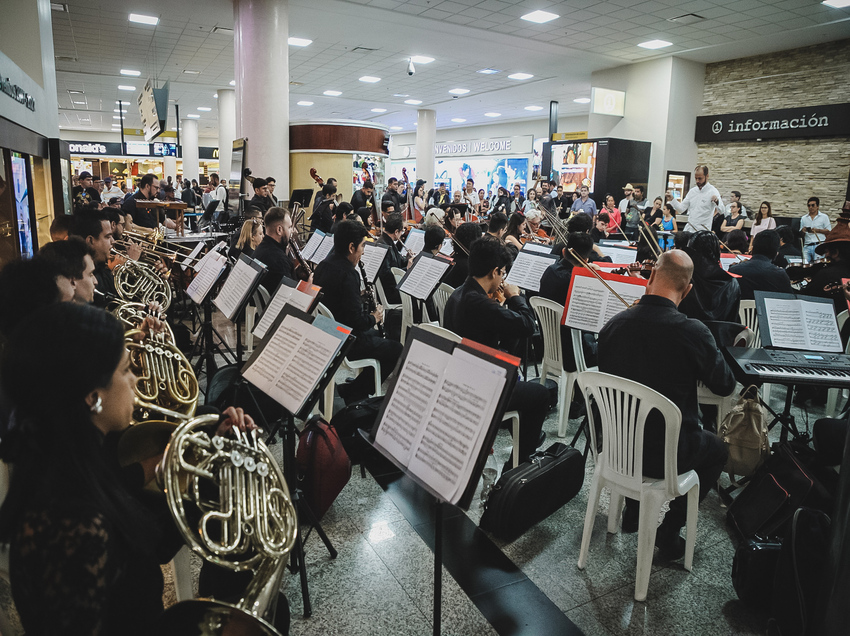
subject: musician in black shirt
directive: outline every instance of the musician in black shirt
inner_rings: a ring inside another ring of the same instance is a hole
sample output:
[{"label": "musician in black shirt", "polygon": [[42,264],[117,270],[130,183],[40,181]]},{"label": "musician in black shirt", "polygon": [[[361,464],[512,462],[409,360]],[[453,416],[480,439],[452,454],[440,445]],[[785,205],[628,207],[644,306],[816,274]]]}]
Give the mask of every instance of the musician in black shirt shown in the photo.
[{"label": "musician in black shirt", "polygon": [[[807,295],[832,298],[834,302],[836,313],[847,309],[847,302],[840,290],[842,279],[850,278],[850,210],[844,209],[836,220],[836,225],[827,235],[824,241],[815,248],[816,253],[826,257],[827,265],[814,274],[805,289]],[[840,288],[834,291],[828,291],[833,285]]]},{"label": "musician in black shirt", "polygon": [[[363,253],[368,232],[364,226],[354,221],[342,221],[334,233],[334,249],[331,255],[317,266],[314,277],[315,284],[321,287],[324,295],[322,301],[332,313],[335,320],[351,328],[356,339],[347,356],[351,361],[374,357],[380,362],[382,383],[392,373],[403,348],[401,343],[380,336],[374,327],[383,320],[383,309],[380,305],[370,313],[364,305],[360,290],[361,278],[357,265]],[[347,404],[371,395],[374,385],[374,372],[370,367],[362,371],[355,380],[337,386],[340,395]]]},{"label": "musician in black shirt", "polygon": [[377,214],[375,200],[373,195],[374,191],[374,186],[372,182],[367,180],[363,184],[362,188],[354,193],[350,201],[353,208],[361,217],[364,226],[371,227],[371,221],[370,217],[374,214]]},{"label": "musician in black shirt", "polygon": [[379,243],[388,246],[387,253],[378,272],[378,277],[381,282],[387,302],[391,304],[397,304],[401,302],[400,296],[396,286],[395,278],[390,268],[395,268],[406,269],[408,265],[408,258],[402,255],[400,248],[400,239],[404,224],[401,214],[390,214],[384,222],[382,236],[378,239]]},{"label": "musician in black shirt", "polygon": [[[598,344],[599,370],[641,383],[661,393],[680,408],[682,419],[678,442],[677,469],[680,474],[692,469],[696,471],[700,481],[700,502],[716,483],[726,462],[727,449],[719,437],[700,428],[698,416],[697,382],[702,381],[713,393],[726,396],[735,388],[735,380],[706,325],[685,315],[676,308],[690,291],[693,265],[689,256],[681,250],[673,250],[662,254],[651,274],[645,294],[636,305],[614,316],[601,330]],[[687,496],[673,500],[657,535],[656,542],[665,558],[674,559],[684,555],[684,541],[679,534],[686,521]],[[653,410],[648,417],[644,433],[643,472],[647,477],[664,478],[664,425],[659,413]],[[637,529],[638,503],[627,499],[622,525],[633,532]],[[664,334],[663,347],[657,339],[646,337],[649,333]]]},{"label": "musician in black shirt", "polygon": [[334,185],[326,185],[322,187],[321,192],[323,199],[311,216],[311,223],[310,228],[311,232],[319,230],[325,233],[330,233],[334,222],[335,196],[338,188]]},{"label": "musician in black shirt", "polygon": [[260,243],[254,251],[252,258],[266,265],[268,269],[262,280],[262,284],[269,293],[273,293],[283,277],[294,279],[294,268],[292,259],[287,252],[290,238],[293,228],[291,215],[288,209],[276,207],[269,209],[264,218],[265,228],[265,235]]},{"label": "musician in black shirt", "polygon": [[728,271],[739,276],[738,283],[741,290],[741,299],[754,300],[754,291],[793,293],[789,277],[785,271],[771,262],[776,258],[779,246],[779,234],[774,230],[763,230],[753,238],[751,259],[732,264]]},{"label": "musician in black shirt", "polygon": [[161,218],[164,225],[171,229],[176,229],[176,223],[164,215],[150,209],[137,206],[137,201],[153,200],[159,192],[159,185],[154,174],[148,173],[141,178],[138,191],[124,201],[122,205],[123,212],[131,217],[133,224],[145,228],[156,229],[158,225],[158,219]]},{"label": "musician in black shirt", "polygon": [[[507,268],[512,263],[510,253],[502,242],[496,238],[485,236],[473,243],[470,249],[469,266],[469,276],[461,287],[457,288],[447,301],[444,316],[445,327],[459,335],[493,348],[500,348],[506,342],[533,335],[536,320],[534,313],[520,293],[517,286],[504,284]],[[521,426],[519,444],[520,462],[526,461],[540,444],[542,425],[549,408],[548,390],[537,382],[520,382],[516,386],[505,410],[519,410]],[[503,306],[488,296],[503,287],[506,300]],[[505,465],[505,469],[512,467],[512,456]]]},{"label": "musician in black shirt", "polygon": [[470,247],[476,240],[482,236],[482,230],[478,223],[467,222],[460,225],[453,236],[453,245],[454,249],[453,260],[454,264],[443,280],[449,286],[456,288],[464,284],[468,276],[469,268],[468,264],[469,252]]},{"label": "musician in black shirt", "polygon": [[715,234],[707,230],[701,230],[691,236],[684,250],[691,259],[693,266],[693,291],[680,303],[679,310],[689,317],[704,321],[715,321],[738,322],[741,292],[737,280],[720,267],[720,244]]}]

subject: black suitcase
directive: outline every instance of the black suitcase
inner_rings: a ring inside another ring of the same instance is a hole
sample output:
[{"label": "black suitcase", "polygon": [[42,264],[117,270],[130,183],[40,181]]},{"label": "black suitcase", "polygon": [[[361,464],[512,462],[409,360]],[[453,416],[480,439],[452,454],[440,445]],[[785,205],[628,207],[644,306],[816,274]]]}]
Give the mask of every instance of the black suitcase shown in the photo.
[{"label": "black suitcase", "polygon": [[768,610],[771,604],[775,575],[782,546],[781,539],[763,539],[757,538],[747,540],[737,548],[733,559],[732,572],[733,586],[740,600],[749,605]]},{"label": "black suitcase", "polygon": [[530,460],[503,474],[491,491],[479,527],[500,539],[511,541],[520,536],[533,525],[549,516],[571,500],[580,490],[584,481],[586,456],[571,446],[556,442],[546,450],[535,453]]}]

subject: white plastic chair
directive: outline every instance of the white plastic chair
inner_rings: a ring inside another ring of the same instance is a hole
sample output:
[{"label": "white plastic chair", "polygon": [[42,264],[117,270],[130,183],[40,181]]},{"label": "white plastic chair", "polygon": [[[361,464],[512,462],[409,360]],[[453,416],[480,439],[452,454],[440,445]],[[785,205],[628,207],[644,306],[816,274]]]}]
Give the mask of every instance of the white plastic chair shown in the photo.
[{"label": "white plastic chair", "polygon": [[245,308],[245,319],[244,323],[245,333],[245,350],[249,355],[253,350],[253,330],[255,326],[268,306],[270,299],[269,292],[260,284],[252,297],[252,302]]},{"label": "white plastic chair", "polygon": [[380,278],[375,278],[375,287],[378,297],[378,301],[383,307],[385,312],[389,310],[393,310],[401,308],[401,303],[389,303]]},{"label": "white plastic chair", "polygon": [[[508,411],[504,413],[502,421],[510,421],[512,430],[513,466],[515,469],[519,464],[519,447],[520,419],[518,411]],[[418,326],[421,328],[456,343],[460,343],[462,339],[459,335],[441,326],[430,323],[426,323]]]},{"label": "white plastic chair", "polygon": [[[368,358],[357,360],[351,360],[344,358],[341,365],[344,369],[354,372],[356,377],[362,370],[370,367],[374,369],[375,387],[375,391],[373,395],[378,396],[382,395],[381,384],[381,371],[380,362],[373,358]],[[326,421],[330,422],[333,415],[333,400],[335,380],[331,379],[326,388],[323,397],[323,413]],[[317,315],[321,315],[333,320],[335,320],[331,311],[322,303],[318,303],[316,310]]]},{"label": "white plastic chair", "polygon": [[[750,329],[754,335],[752,342],[748,347],[759,348],[762,346],[761,340],[755,300],[740,300],[739,315],[740,322]],[[761,388],[761,394],[764,401],[769,404],[769,398],[772,386],[770,383],[764,383]]]},{"label": "white plastic chair", "polygon": [[[699,479],[693,469],[679,476],[677,468],[678,441],[681,424],[681,411],[673,402],[652,389],[636,382],[597,371],[584,371],[578,381],[588,403],[592,395],[598,407],[603,435],[601,452],[595,456],[595,468],[590,489],[578,566],[584,570],[602,487],[611,491],[608,519],[608,533],[614,533],[618,528],[624,496],[640,502],[640,509],[635,596],[636,601],[645,601],[647,594],[659,514],[664,503],[687,493],[686,548],[684,566],[689,572],[692,568],[696,534],[699,491]],[[658,409],[665,421],[665,477],[660,481],[643,476],[643,440],[646,417],[652,409]],[[595,449],[597,445],[593,414],[589,408],[591,448]]]},{"label": "white plastic chair", "polygon": [[437,315],[436,317],[440,325],[444,325],[444,312],[445,306],[449,298],[456,289],[444,283],[440,283],[432,298],[437,311]]},{"label": "white plastic chair", "polygon": [[[712,405],[717,407],[717,416],[715,426],[715,431],[719,431],[721,424],[727,415],[732,409],[736,401],[734,387],[730,394],[725,396],[713,393],[703,382],[697,382],[697,396],[699,405]],[[751,347],[755,341],[755,334],[749,327],[745,327],[735,338],[733,342],[734,346],[747,347]],[[771,387],[766,384],[768,392]]]},{"label": "white plastic chair", "polygon": [[575,382],[578,376],[578,371],[571,372],[564,370],[560,323],[564,310],[564,306],[545,298],[536,296],[530,299],[530,303],[539,321],[544,347],[543,360],[539,376],[540,383],[545,384],[546,379],[551,377],[557,381],[558,385],[559,404],[558,419],[558,437],[565,437],[568,423],[568,415],[570,404],[572,400]]}]

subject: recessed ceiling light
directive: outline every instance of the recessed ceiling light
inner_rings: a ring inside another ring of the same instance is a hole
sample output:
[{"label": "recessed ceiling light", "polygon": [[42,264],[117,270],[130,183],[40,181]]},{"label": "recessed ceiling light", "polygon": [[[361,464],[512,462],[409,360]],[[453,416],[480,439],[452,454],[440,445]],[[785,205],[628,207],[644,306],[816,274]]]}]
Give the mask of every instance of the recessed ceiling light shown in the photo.
[{"label": "recessed ceiling light", "polygon": [[664,48],[672,45],[672,43],[667,41],[655,39],[638,44],[639,47],[652,50]]},{"label": "recessed ceiling light", "polygon": [[213,93],[213,97],[214,99],[218,99],[218,95],[216,92],[214,95]]},{"label": "recessed ceiling light", "polygon": [[119,90],[128,91],[133,91],[137,90],[135,86],[125,85],[119,85],[118,88]]},{"label": "recessed ceiling light", "polygon": [[400,98],[405,97],[409,97],[409,94],[395,94],[392,96]]},{"label": "recessed ceiling light", "polygon": [[68,12],[68,5],[63,3],[50,2],[50,7],[51,5],[51,10],[63,12]]},{"label": "recessed ceiling light", "polygon": [[235,86],[236,84],[235,80],[231,80],[229,83],[230,86]]},{"label": "recessed ceiling light", "polygon": [[533,76],[532,74],[522,73],[515,73],[508,76],[509,79],[520,80],[524,80],[532,78]]},{"label": "recessed ceiling light", "polygon": [[312,40],[304,38],[290,37],[288,39],[288,44],[292,46],[301,47],[305,47],[311,44]]},{"label": "recessed ceiling light", "polygon": [[501,71],[497,69],[489,68],[484,68],[486,69],[481,69],[477,71],[477,73],[484,74],[493,74],[500,73]]},{"label": "recessed ceiling light", "polygon": [[543,110],[543,107],[539,106],[528,106],[524,108],[524,109],[528,111],[538,111]]},{"label": "recessed ceiling light", "polygon": [[209,107],[198,107],[197,109],[198,111],[207,112],[211,111],[211,108]]},{"label": "recessed ceiling light", "polygon": [[382,80],[380,79],[382,78],[371,76],[363,76],[359,78],[359,81],[366,83],[376,83]]},{"label": "recessed ceiling light", "polygon": [[314,105],[314,102],[310,101],[299,101],[298,100],[297,105],[302,106],[310,106]]},{"label": "recessed ceiling light", "polygon": [[466,119],[460,118],[452,118],[451,121],[455,123],[462,123],[466,122]]},{"label": "recessed ceiling light", "polygon": [[455,88],[448,91],[450,94],[457,95],[464,95],[470,92],[470,90],[469,89],[459,88]]},{"label": "recessed ceiling light", "polygon": [[137,70],[121,69],[120,72],[121,75],[130,76],[136,77],[141,75],[141,72]]},{"label": "recessed ceiling light", "polygon": [[521,19],[531,22],[539,24],[547,23],[560,17],[559,15],[540,10],[538,10],[521,16]]},{"label": "recessed ceiling light", "polygon": [[492,112],[488,112],[484,114],[484,116],[493,118],[501,116],[501,113]]},{"label": "recessed ceiling light", "polygon": [[422,103],[422,100],[413,99],[409,99],[404,101],[405,104],[414,105],[418,105]]},{"label": "recessed ceiling light", "polygon": [[383,113],[387,112],[387,109],[383,108],[375,108],[371,109],[371,112],[376,113]]},{"label": "recessed ceiling light", "polygon": [[183,71],[184,74],[199,75],[200,73],[200,71],[196,70],[188,70],[188,69]]},{"label": "recessed ceiling light", "polygon": [[114,112],[117,113],[122,113],[126,114],[127,112],[127,110],[118,109],[114,109]]},{"label": "recessed ceiling light", "polygon": [[428,64],[434,61],[434,58],[426,56],[412,56],[410,59],[413,63],[418,64]]},{"label": "recessed ceiling light", "polygon": [[73,101],[73,104],[78,105],[86,105],[86,102],[84,101]]},{"label": "recessed ceiling light", "polygon": [[403,130],[403,127],[397,126],[393,126],[389,128],[391,129],[389,130],[396,130],[394,131]]},{"label": "recessed ceiling light", "polygon": [[122,118],[118,115],[114,115],[113,118],[114,119],[119,120]]},{"label": "recessed ceiling light", "polygon": [[71,94],[83,94],[83,91],[77,90],[68,90],[68,93]]},{"label": "recessed ceiling light", "polygon": [[825,0],[822,4],[829,6],[833,8],[845,8],[850,7],[850,0]]},{"label": "recessed ceiling light", "polygon": [[324,95],[329,96],[334,96],[334,97],[342,95],[342,92],[334,90],[327,90],[323,92]]},{"label": "recessed ceiling light", "polygon": [[140,14],[130,13],[129,16],[129,21],[131,22],[148,25],[157,25],[160,19],[157,17]]},{"label": "recessed ceiling light", "polygon": [[200,118],[200,115],[194,114],[190,114],[186,115],[188,118],[192,118],[195,119]]},{"label": "recessed ceiling light", "polygon": [[582,104],[586,104],[591,102],[591,99],[586,97],[582,97],[584,98],[579,98],[573,99],[574,103]]}]

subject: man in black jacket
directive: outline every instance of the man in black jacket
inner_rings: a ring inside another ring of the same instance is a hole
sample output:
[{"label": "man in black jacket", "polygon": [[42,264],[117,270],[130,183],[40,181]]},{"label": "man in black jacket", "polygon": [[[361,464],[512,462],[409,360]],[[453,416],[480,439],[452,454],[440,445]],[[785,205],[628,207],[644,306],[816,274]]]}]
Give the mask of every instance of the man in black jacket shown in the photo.
[{"label": "man in black jacket", "polygon": [[[373,195],[374,191],[374,187],[373,182],[366,180],[360,190],[356,191],[351,198],[350,202],[354,210],[360,215],[365,227],[371,227],[370,215],[377,214],[375,200]],[[365,207],[365,213],[363,210]]]},{"label": "man in black jacket", "polygon": [[391,201],[394,208],[394,212],[401,214],[403,211],[403,207],[406,207],[407,202],[402,200],[401,196],[398,190],[399,182],[396,177],[391,177],[388,181],[388,187],[382,198],[382,207],[385,201]]},{"label": "man in black jacket", "polygon": [[326,234],[331,232],[334,220],[335,197],[337,190],[337,186],[325,184],[321,189],[322,200],[313,213],[310,220],[311,224],[310,231],[320,230]]},{"label": "man in black jacket", "polygon": [[[697,382],[702,381],[713,393],[726,396],[735,388],[735,380],[707,327],[697,320],[689,319],[676,308],[692,287],[693,264],[688,254],[678,249],[662,254],[651,274],[646,292],[638,304],[614,316],[601,330],[598,344],[599,370],[641,383],[661,393],[680,408],[682,419],[678,442],[677,469],[680,474],[694,469],[699,477],[701,502],[716,483],[727,461],[726,445],[715,435],[700,428],[698,415]],[[686,521],[687,495],[671,501],[669,510],[657,532],[656,542],[665,558],[673,560],[684,555],[685,543],[679,533]],[[657,411],[651,411],[646,422],[643,447],[643,474],[652,478],[663,479],[665,431],[663,419]],[[623,519],[624,530],[636,531],[639,515],[639,503],[627,498]],[[663,347],[659,342],[652,334],[663,337]]]},{"label": "man in black jacket", "polygon": [[253,253],[252,258],[266,265],[268,269],[262,280],[262,284],[270,294],[273,294],[283,277],[294,279],[294,271],[292,259],[287,253],[287,249],[293,226],[290,211],[284,208],[275,207],[270,209],[266,214],[264,219],[265,227],[265,236]]},{"label": "man in black jacket", "polygon": [[483,235],[481,227],[478,223],[468,222],[460,225],[452,238],[454,250],[453,259],[454,264],[443,280],[449,286],[456,288],[464,284],[469,274],[469,267],[468,262],[470,246]]},{"label": "man in black jacket", "polygon": [[267,182],[261,178],[255,178],[253,182],[254,195],[245,208],[253,208],[260,211],[260,215],[264,215],[272,206],[272,202],[269,197],[268,186]]},{"label": "man in black jacket", "polygon": [[391,304],[397,304],[401,302],[400,295],[397,289],[395,278],[391,270],[394,267],[406,270],[408,263],[408,259],[402,255],[399,248],[401,235],[404,225],[403,219],[400,214],[391,214],[386,219],[383,226],[383,233],[377,242],[388,246],[387,253],[379,269],[378,276],[384,291],[387,302]]},{"label": "man in black jacket", "polygon": [[730,272],[739,276],[738,283],[741,290],[741,300],[754,300],[754,291],[794,293],[788,274],[782,269],[771,263],[777,256],[780,241],[778,233],[774,230],[763,230],[754,237],[751,250],[753,258],[732,265],[728,268]]},{"label": "man in black jacket", "polygon": [[[470,249],[469,266],[469,276],[461,287],[457,288],[447,301],[444,314],[445,327],[463,337],[497,349],[518,338],[529,337],[534,333],[536,319],[533,311],[522,296],[516,286],[502,284],[512,261],[510,252],[498,238],[485,236],[473,243]],[[519,381],[516,385],[506,407],[506,411],[517,410],[520,414],[519,462],[525,462],[541,443],[541,433],[543,422],[549,409],[548,389],[537,382],[527,382]],[[506,299],[504,307],[488,296],[502,285]],[[505,465],[506,470],[512,466],[512,456]]]},{"label": "man in black jacket", "polygon": [[[357,267],[364,250],[368,229],[355,221],[341,221],[334,232],[334,249],[331,255],[317,266],[314,277],[314,283],[321,287],[324,295],[322,301],[332,313],[335,320],[351,328],[356,339],[347,356],[351,361],[374,357],[380,364],[382,383],[392,373],[403,348],[401,343],[380,336],[374,327],[383,320],[383,308],[379,305],[375,311],[369,312],[364,305],[360,290],[361,275]],[[374,386],[374,372],[370,367],[362,371],[355,380],[336,386],[339,394],[347,404],[364,398],[372,393]]]},{"label": "man in black jacket", "polygon": [[141,178],[138,191],[124,201],[122,205],[122,209],[125,214],[131,216],[133,224],[145,228],[153,229],[157,228],[158,215],[168,229],[175,229],[176,225],[174,221],[168,218],[162,213],[158,213],[151,209],[138,207],[136,202],[139,200],[152,200],[157,196],[159,189],[159,185],[153,173],[147,173]]}]

